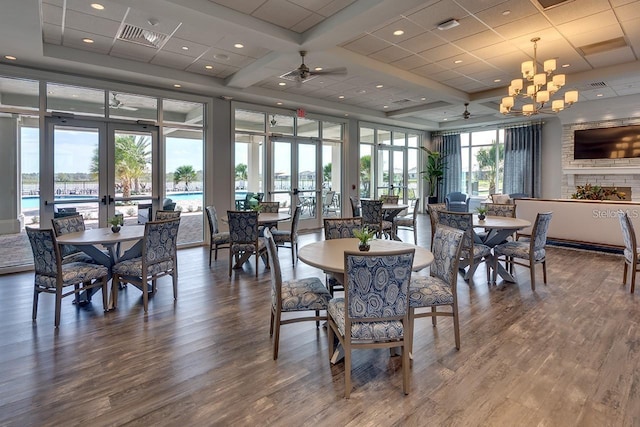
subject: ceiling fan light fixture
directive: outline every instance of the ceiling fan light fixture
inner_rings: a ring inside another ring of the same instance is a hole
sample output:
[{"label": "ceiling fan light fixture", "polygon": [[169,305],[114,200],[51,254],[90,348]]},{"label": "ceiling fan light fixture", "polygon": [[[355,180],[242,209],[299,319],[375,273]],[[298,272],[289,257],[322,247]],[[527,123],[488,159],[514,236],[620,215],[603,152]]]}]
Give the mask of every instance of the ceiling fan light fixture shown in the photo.
[{"label": "ceiling fan light fixture", "polygon": [[437,29],[443,31],[451,29],[460,25],[458,20],[452,18],[452,19],[447,20],[442,22],[437,25]]}]

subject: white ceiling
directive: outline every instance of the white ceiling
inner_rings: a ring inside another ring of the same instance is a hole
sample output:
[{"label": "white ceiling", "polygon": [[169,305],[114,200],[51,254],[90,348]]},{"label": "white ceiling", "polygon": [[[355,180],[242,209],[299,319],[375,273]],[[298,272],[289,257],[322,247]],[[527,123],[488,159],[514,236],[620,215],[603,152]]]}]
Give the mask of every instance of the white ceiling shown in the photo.
[{"label": "white ceiling", "polygon": [[[0,55],[15,55],[18,61],[0,61],[169,88],[179,83],[186,92],[229,96],[242,100],[293,109],[303,107],[310,111],[340,114],[428,130],[503,120],[495,110],[511,79],[519,77],[520,63],[534,56],[531,38],[539,36],[538,61],[554,57],[567,75],[566,89],[579,88],[582,102],[640,93],[640,0],[570,0],[545,10],[537,0],[156,0],[9,0],[12,4],[0,17]],[[306,62],[312,68],[348,67],[348,74],[321,76],[299,85],[278,77],[300,65],[299,49],[309,51]],[[126,23],[167,36],[157,49],[117,39],[118,32]],[[587,55],[582,47],[620,38],[622,46]],[[454,18],[461,24],[445,32],[437,29],[438,23]],[[471,120],[461,120],[465,102],[470,102]],[[98,1],[105,10],[96,10],[89,5]],[[395,30],[404,30],[404,35],[393,35]]]}]

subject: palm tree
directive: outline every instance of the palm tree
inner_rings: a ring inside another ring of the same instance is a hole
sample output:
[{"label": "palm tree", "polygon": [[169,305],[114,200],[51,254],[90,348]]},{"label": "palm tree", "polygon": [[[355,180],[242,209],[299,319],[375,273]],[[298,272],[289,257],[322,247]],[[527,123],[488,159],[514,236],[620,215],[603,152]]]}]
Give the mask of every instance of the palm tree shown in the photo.
[{"label": "palm tree", "polygon": [[331,181],[332,169],[332,165],[330,162],[323,167],[323,178],[324,182],[329,182]]},{"label": "palm tree", "polygon": [[363,197],[368,197],[370,190],[370,184],[371,176],[370,178],[371,164],[371,155],[365,155],[360,158],[360,176],[361,186]]},{"label": "palm tree", "polygon": [[235,170],[235,176],[237,180],[247,181],[248,177],[248,167],[246,164],[240,163],[236,165]]},{"label": "palm tree", "polygon": [[[504,144],[497,145],[493,140],[490,149],[483,148],[477,152],[476,159],[481,170],[488,169],[489,187],[489,194],[494,194],[496,190],[496,181],[497,175],[502,166],[502,162],[504,157]],[[496,155],[496,147],[498,147],[498,158]]]},{"label": "palm tree", "polygon": [[185,181],[185,190],[188,191],[188,187],[189,183],[195,180],[197,175],[196,172],[191,165],[182,165],[177,168],[174,173],[174,185],[176,185],[181,181]]}]

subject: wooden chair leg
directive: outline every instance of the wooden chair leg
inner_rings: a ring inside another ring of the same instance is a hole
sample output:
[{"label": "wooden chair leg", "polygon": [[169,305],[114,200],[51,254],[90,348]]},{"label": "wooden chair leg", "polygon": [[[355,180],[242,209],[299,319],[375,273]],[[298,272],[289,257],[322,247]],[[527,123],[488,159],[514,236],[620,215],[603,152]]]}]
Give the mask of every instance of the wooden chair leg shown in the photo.
[{"label": "wooden chair leg", "polygon": [[281,314],[282,313],[278,312],[274,314],[276,315],[275,316],[274,335],[273,360],[277,360],[279,348],[279,340],[281,321]]},{"label": "wooden chair leg", "polygon": [[623,274],[623,286],[626,286],[627,281],[628,265],[628,264],[625,259]]},{"label": "wooden chair leg", "polygon": [[215,255],[214,260],[216,260],[217,262],[218,254],[218,244],[215,244]]},{"label": "wooden chair leg", "polygon": [[144,313],[147,314],[148,310],[148,283],[145,277],[143,277],[141,283],[142,287],[143,299],[143,305]]},{"label": "wooden chair leg", "polygon": [[435,306],[433,306],[431,307],[432,317],[431,315],[432,320],[432,324],[434,327],[437,326],[437,319],[436,314],[437,310]]},{"label": "wooden chair leg", "polygon": [[[212,243],[209,251],[209,268],[211,265],[212,257],[213,245]],[[217,246],[216,248],[216,260],[217,258]]]},{"label": "wooden chair leg", "polygon": [[316,328],[318,329],[320,325],[319,316],[320,318],[320,310],[316,310],[315,312],[316,316]]},{"label": "wooden chair leg", "polygon": [[59,285],[56,290],[55,312],[55,316],[54,325],[57,329],[59,327],[61,312],[62,289]]},{"label": "wooden chair leg", "polygon": [[547,283],[547,274],[546,265],[546,261],[545,259],[542,263],[543,271],[543,281],[546,286]]},{"label": "wooden chair leg", "polygon": [[413,228],[414,240],[414,244],[417,245],[417,227],[414,223]]},{"label": "wooden chair leg", "polygon": [[402,359],[403,381],[403,390],[405,395],[408,395],[410,391],[410,382],[409,367],[410,363],[409,356],[409,350],[407,341],[410,337],[405,336],[403,341],[402,352]]},{"label": "wooden chair leg", "polygon": [[531,286],[532,291],[535,291],[535,265],[532,261],[529,266],[530,270],[530,274]]},{"label": "wooden chair leg", "polygon": [[[406,326],[404,341],[405,339],[405,345],[408,355],[411,355],[413,351],[413,341],[414,337],[413,335],[415,316],[415,308],[409,308],[408,322]],[[404,348],[403,351],[404,354]],[[404,365],[403,368],[404,370]]]},{"label": "wooden chair leg", "polygon": [[327,328],[328,346],[329,353],[329,357],[330,361],[333,356],[335,349],[335,340],[334,331],[330,324],[329,324]]},{"label": "wooden chair leg", "polygon": [[497,283],[497,274],[499,258],[496,254],[493,258],[493,283]]},{"label": "wooden chair leg", "polygon": [[270,330],[269,334],[271,338],[273,335],[274,329],[274,325],[275,315],[273,307],[272,307],[271,311],[270,322]]},{"label": "wooden chair leg", "polygon": [[293,240],[291,243],[292,265],[295,266],[296,259],[295,254],[295,250]]},{"label": "wooden chair leg", "polygon": [[454,329],[454,333],[456,349],[459,350],[461,345],[459,323],[459,319],[457,307],[452,307],[453,317]]},{"label": "wooden chair leg", "polygon": [[229,278],[231,277],[232,269],[233,255],[231,251],[229,251],[229,255],[228,270],[228,274]]},{"label": "wooden chair leg", "polygon": [[36,321],[37,314],[38,302],[39,296],[39,292],[35,286],[34,287],[34,294],[32,312],[32,320]]},{"label": "wooden chair leg", "polygon": [[350,398],[351,384],[351,346],[347,342],[346,338],[344,343],[343,341],[344,352],[345,352],[344,356],[345,384],[345,398],[348,399]]},{"label": "wooden chair leg", "polygon": [[635,284],[637,272],[637,265],[634,265],[631,272],[631,284],[630,293],[632,293],[633,295],[635,288]]},{"label": "wooden chair leg", "polygon": [[102,292],[103,306],[103,310],[105,313],[109,311],[108,300],[108,279],[106,275],[102,280]]}]

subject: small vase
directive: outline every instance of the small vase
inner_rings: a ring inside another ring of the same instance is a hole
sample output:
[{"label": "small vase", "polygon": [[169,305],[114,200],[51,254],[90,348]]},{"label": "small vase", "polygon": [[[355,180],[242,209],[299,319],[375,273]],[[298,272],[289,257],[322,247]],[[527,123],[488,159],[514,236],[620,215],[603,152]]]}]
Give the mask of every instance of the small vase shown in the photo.
[{"label": "small vase", "polygon": [[480,214],[479,213],[478,218],[480,221],[484,221],[485,219],[485,214]]},{"label": "small vase", "polygon": [[113,233],[118,233],[120,231],[121,227],[119,226],[112,226],[111,229]]},{"label": "small vase", "polygon": [[358,247],[359,250],[365,252],[369,251],[370,249],[370,245],[367,243],[360,243]]}]

